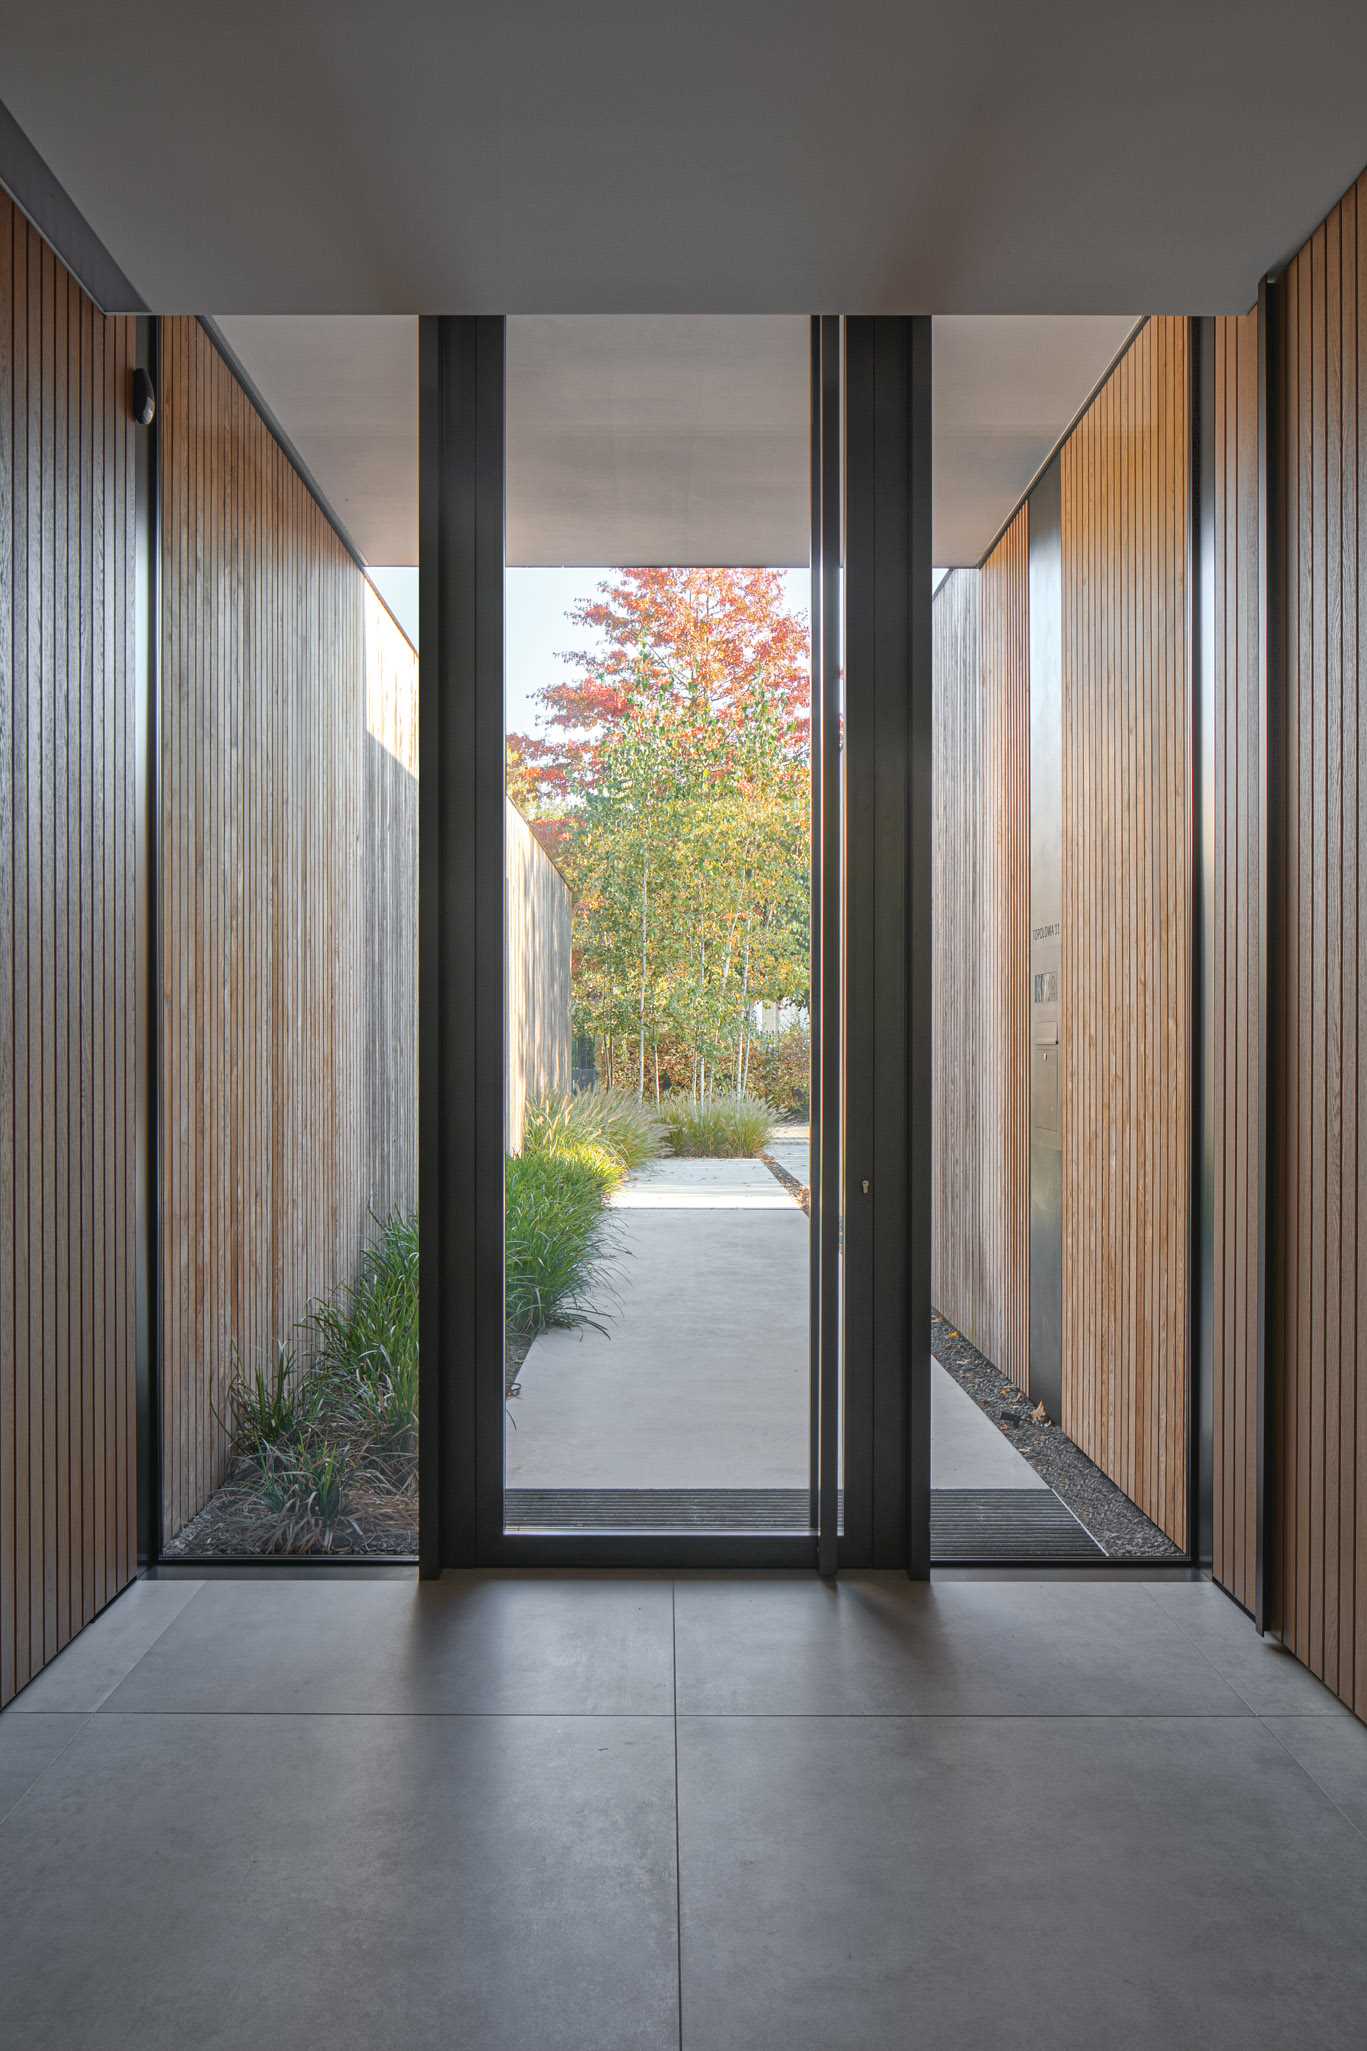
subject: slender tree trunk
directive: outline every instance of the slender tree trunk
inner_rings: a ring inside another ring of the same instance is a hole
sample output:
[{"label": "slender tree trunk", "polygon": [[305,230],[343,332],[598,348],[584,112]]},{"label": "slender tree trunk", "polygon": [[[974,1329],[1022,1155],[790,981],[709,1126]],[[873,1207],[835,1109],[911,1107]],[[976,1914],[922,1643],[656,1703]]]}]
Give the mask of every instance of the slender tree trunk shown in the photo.
[{"label": "slender tree trunk", "polygon": [[648,858],[643,868],[642,882],[640,946],[639,1052],[638,1079],[638,1098],[643,1101],[645,1086],[646,1010],[648,959],[649,871]]},{"label": "slender tree trunk", "polygon": [[743,1092],[746,1048],[750,958],[750,916],[747,912],[742,961],[742,982],[737,1057],[737,1074],[736,1087],[738,1096]]},{"label": "slender tree trunk", "polygon": [[658,1041],[656,1041],[653,1048],[654,1062],[654,1078],[655,1100],[657,1112],[660,1106],[660,1078]]}]

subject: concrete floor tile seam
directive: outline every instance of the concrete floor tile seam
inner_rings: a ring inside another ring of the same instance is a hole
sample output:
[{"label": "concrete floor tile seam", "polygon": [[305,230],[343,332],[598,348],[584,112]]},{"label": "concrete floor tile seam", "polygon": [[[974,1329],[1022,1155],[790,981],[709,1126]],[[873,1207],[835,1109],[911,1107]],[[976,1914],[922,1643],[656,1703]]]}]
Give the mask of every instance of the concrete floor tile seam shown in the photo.
[{"label": "concrete floor tile seam", "polygon": [[680,1710],[677,1719],[702,1723],[749,1722],[798,1723],[881,1722],[898,1723],[981,1723],[1004,1722],[1037,1723],[1147,1723],[1186,1722],[1203,1725],[1225,1722],[1242,1726],[1265,1720],[1245,1706],[1237,1710],[1036,1710],[836,1710],[823,1708],[788,1711],[762,1710]]},{"label": "concrete floor tile seam", "polygon": [[69,1750],[80,1734],[80,1727],[90,1720],[94,1712],[90,1711],[53,1712],[45,1714],[71,1716],[76,1726],[60,1749],[44,1762],[20,1791],[0,1812],[0,1831],[9,1819],[14,1816],[48,1773],[52,1771]]},{"label": "concrete floor tile seam", "polygon": [[[1258,1721],[1267,1727],[1281,1748],[1323,1797],[1367,1844],[1367,1830],[1344,1806],[1313,1770],[1293,1752],[1280,1731],[1276,1728],[1277,1722],[1284,1720],[1274,1716],[1259,1716]],[[677,1752],[677,1734],[676,1730],[676,1756]]]},{"label": "concrete floor tile seam", "polygon": [[[1163,1605],[1146,1584],[1139,1582],[1139,1586],[1154,1608],[1171,1630],[1196,1651],[1211,1671],[1247,1705],[1249,1714],[1261,1721],[1267,1721],[1267,1713],[1261,1712],[1234,1675],[1224,1670],[1212,1657],[1200,1634],[1175,1617],[1169,1616]],[[1229,1605],[1231,1612],[1243,1619],[1249,1631],[1262,1643],[1280,1645],[1280,1639],[1259,1635],[1250,1615],[1211,1578],[1199,1584],[1211,1588]],[[1328,1689],[1324,1689],[1325,1705],[1319,1714],[1331,1717],[1340,1706]]]},{"label": "concrete floor tile seam", "polygon": [[[201,1581],[191,1592],[184,1603],[180,1605],[169,1615],[155,1635],[143,1648],[126,1674],[113,1681],[98,1700],[91,1705],[90,1714],[98,1714],[108,1700],[137,1670],[174,1624],[184,1617],[202,1595],[206,1584]],[[136,1580],[124,1594],[128,1594],[141,1583]]]},{"label": "concrete floor tile seam", "polygon": [[[45,1717],[58,1718],[66,1717],[77,1718],[84,1718],[97,1712],[90,1708],[69,1708],[54,1707],[42,1709],[39,1713]],[[17,1717],[31,1713],[23,1707],[22,1694],[13,1699],[0,1713],[0,1717]]]},{"label": "concrete floor tile seam", "polygon": [[225,1707],[113,1707],[103,1705],[95,1711],[71,1713],[108,1718],[203,1718],[390,1721],[458,1721],[495,1720],[525,1722],[635,1722],[660,1723],[676,1720],[677,1711],[552,1709],[538,1710],[476,1709],[373,1709]]},{"label": "concrete floor tile seam", "polygon": [[140,1572],[126,1587],[120,1590],[62,1650],[56,1658],[34,1675],[31,1683],[8,1708],[22,1713],[69,1714],[89,1714],[97,1712],[104,1702],[128,1679],[174,1624],[189,1611],[206,1586],[203,1581],[192,1584],[184,1600],[173,1607],[166,1603],[169,1613],[154,1634],[137,1654],[126,1671],[115,1676],[97,1699],[87,1701],[77,1709],[65,1711],[59,1706],[49,1707],[43,1699],[45,1685],[60,1677],[62,1661],[69,1656],[79,1659],[89,1653],[91,1647],[99,1643],[101,1628],[119,1610],[140,1590],[157,1585]]},{"label": "concrete floor tile seam", "polygon": [[1256,1710],[1236,1681],[1220,1669],[1197,1634],[1168,1614],[1149,1588],[1141,1582],[1137,1584],[1167,1629],[1186,1643],[1196,1652],[1206,1665],[1246,1706],[1250,1715],[1257,1717]]}]

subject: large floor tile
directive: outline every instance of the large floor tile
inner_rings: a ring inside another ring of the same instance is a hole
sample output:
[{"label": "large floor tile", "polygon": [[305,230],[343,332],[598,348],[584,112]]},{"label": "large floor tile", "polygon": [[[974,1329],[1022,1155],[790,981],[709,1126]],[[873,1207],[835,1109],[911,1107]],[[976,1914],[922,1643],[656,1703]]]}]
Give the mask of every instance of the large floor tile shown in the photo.
[{"label": "large floor tile", "polygon": [[616,1576],[579,1577],[455,1574],[434,1582],[209,1582],[106,1704],[111,1710],[374,1713],[512,1713],[666,1715],[672,1711],[671,1591],[667,1581]]},{"label": "large floor tile", "polygon": [[20,1712],[87,1711],[97,1709],[186,1607],[203,1584],[196,1580],[139,1581],[124,1591],[41,1672],[16,1699],[13,1707]]},{"label": "large floor tile", "polygon": [[0,2041],[31,2051],[271,2051],[321,2045],[344,2051],[660,2051],[677,2043],[673,1728],[667,1719],[160,1716],[96,1715],[0,1829],[6,1912],[0,1920]]},{"label": "large floor tile", "polygon": [[681,1719],[679,1732],[683,2051],[1012,2051],[1037,2043],[1063,2051],[1282,2050],[1360,2048],[1367,2005],[1367,1845],[1256,1718],[1229,1719]]},{"label": "large floor tile", "polygon": [[774,1575],[681,1581],[676,1589],[678,1710],[694,1714],[825,1715],[954,1714],[977,1715],[1226,1715],[1247,1713],[1244,1705],[1187,1637],[1164,1620],[1142,1589],[1125,1584],[966,1582],[912,1584],[904,1576],[849,1574],[830,1586],[812,1577]]},{"label": "large floor tile", "polygon": [[1318,1714],[1333,1716],[1342,1713],[1336,1697],[1270,1635],[1260,1638],[1250,1618],[1212,1582],[1144,1583],[1146,1592],[1167,1620],[1184,1632],[1257,1715]]},{"label": "large floor tile", "polygon": [[1367,1838],[1367,1725],[1346,1711],[1336,1717],[1316,1716],[1275,1717],[1267,1719],[1269,1726],[1327,1795]]},{"label": "large floor tile", "polygon": [[0,1821],[4,1818],[79,1732],[83,1719],[78,1715],[59,1713],[18,1716],[8,1709],[0,1717]]}]

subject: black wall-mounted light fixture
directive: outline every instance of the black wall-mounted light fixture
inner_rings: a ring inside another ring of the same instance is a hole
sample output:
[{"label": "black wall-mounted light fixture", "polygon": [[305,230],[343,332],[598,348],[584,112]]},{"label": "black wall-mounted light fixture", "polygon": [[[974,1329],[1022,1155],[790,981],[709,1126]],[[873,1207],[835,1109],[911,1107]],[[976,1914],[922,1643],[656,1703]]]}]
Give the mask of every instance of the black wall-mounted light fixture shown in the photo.
[{"label": "black wall-mounted light fixture", "polygon": [[144,427],[150,426],[155,418],[157,402],[154,386],[147,370],[140,366],[134,369],[132,376],[132,414],[137,425]]}]

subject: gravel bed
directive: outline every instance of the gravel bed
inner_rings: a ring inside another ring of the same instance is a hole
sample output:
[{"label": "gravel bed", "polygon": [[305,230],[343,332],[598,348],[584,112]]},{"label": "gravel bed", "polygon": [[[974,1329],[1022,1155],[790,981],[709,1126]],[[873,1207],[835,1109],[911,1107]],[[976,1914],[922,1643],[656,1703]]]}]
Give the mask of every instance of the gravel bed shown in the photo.
[{"label": "gravel bed", "polygon": [[1111,1558],[1179,1560],[1183,1552],[1041,1411],[938,1313],[932,1313],[932,1349],[935,1357],[1082,1523]]},{"label": "gravel bed", "polygon": [[417,1556],[417,1480],[398,1494],[379,1495],[354,1490],[347,1497],[347,1520],[337,1525],[330,1547],[307,1543],[282,1547],[276,1521],[263,1503],[251,1461],[237,1462],[227,1479],[198,1515],[188,1522],[162,1552],[164,1559],[280,1557],[404,1558]]}]

